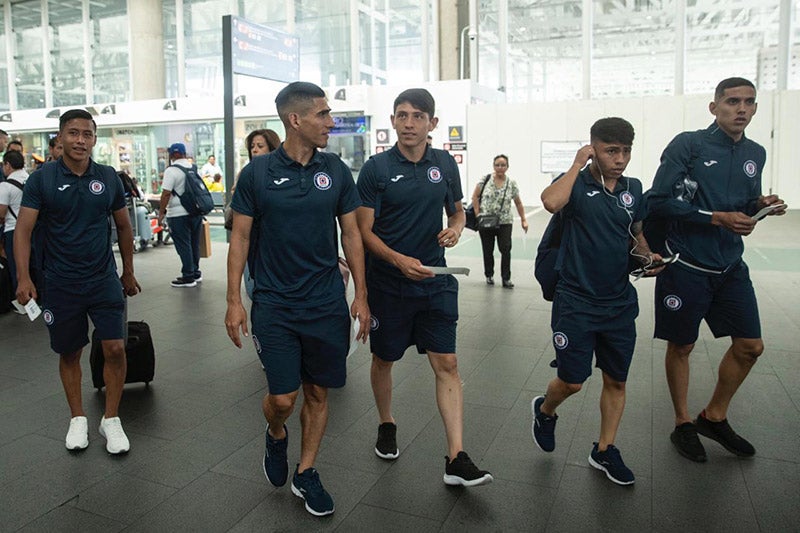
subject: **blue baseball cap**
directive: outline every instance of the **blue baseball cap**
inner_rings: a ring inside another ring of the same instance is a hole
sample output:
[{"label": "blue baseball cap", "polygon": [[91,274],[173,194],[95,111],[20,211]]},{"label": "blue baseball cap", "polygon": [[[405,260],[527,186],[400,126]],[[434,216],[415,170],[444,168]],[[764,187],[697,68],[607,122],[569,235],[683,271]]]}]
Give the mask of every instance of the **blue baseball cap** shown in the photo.
[{"label": "blue baseball cap", "polygon": [[186,155],[186,148],[184,144],[182,143],[173,143],[173,144],[169,146],[168,151],[169,155],[180,154]]}]

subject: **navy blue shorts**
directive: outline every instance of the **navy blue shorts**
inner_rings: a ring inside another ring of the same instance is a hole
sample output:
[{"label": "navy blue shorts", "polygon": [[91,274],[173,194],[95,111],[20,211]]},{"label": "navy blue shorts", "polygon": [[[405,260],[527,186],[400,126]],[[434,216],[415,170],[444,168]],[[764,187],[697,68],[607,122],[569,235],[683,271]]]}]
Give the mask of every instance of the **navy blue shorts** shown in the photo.
[{"label": "navy blue shorts", "polygon": [[398,361],[409,346],[416,345],[417,351],[421,354],[427,351],[445,354],[456,353],[456,328],[458,317],[458,283],[451,275],[448,280],[441,287],[426,295],[401,291],[400,295],[382,291],[379,283],[370,284],[368,288],[368,302],[371,314],[370,349],[372,353],[384,361]]},{"label": "navy blue shorts", "polygon": [[349,345],[350,317],[346,300],[342,298],[313,308],[303,309],[280,307],[254,301],[251,312],[252,336],[257,353],[266,372],[270,394],[287,394],[298,390],[302,382],[329,388],[344,387],[346,379],[346,361]]},{"label": "navy blue shorts", "polygon": [[589,378],[592,372],[592,354],[596,356],[596,366],[616,381],[625,382],[632,359],[636,340],[635,320],[639,312],[638,301],[619,306],[594,306],[563,292],[558,292],[552,305],[551,324],[556,355],[558,377],[566,383],[581,384]]},{"label": "navy blue shorts", "polygon": [[63,354],[73,353],[89,343],[88,330],[88,319],[91,319],[100,340],[124,339],[124,316],[125,300],[122,285],[115,272],[114,273],[102,278],[89,281],[70,282],[45,280],[45,286],[42,315],[50,333],[51,347],[56,353]]},{"label": "navy blue shorts", "polygon": [[676,264],[665,269],[656,279],[655,296],[655,337],[681,345],[693,344],[698,339],[700,323],[704,318],[716,338],[728,336],[740,338],[755,339],[761,338],[760,318],[755,294],[746,264],[742,261],[723,274],[708,274]]}]

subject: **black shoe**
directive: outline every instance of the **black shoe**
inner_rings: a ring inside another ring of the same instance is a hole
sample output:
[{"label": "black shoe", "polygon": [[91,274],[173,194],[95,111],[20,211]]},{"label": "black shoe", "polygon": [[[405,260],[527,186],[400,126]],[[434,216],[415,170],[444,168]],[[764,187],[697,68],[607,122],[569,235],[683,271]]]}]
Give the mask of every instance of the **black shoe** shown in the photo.
[{"label": "black shoe", "polygon": [[396,434],[397,426],[393,423],[387,422],[379,425],[378,432],[378,436],[375,447],[375,452],[378,457],[388,460],[395,460],[399,455],[399,451],[396,440]]},{"label": "black shoe", "polygon": [[625,465],[618,449],[613,445],[609,445],[605,451],[600,452],[598,448],[598,443],[594,443],[592,450],[588,459],[590,465],[597,469],[605,472],[608,479],[619,485],[632,485],[635,481],[635,477],[631,470]]},{"label": "black shoe", "polygon": [[494,285],[494,281],[492,277],[490,276],[488,277],[486,277],[486,281],[487,285]]},{"label": "black shoe", "polygon": [[452,461],[446,456],[446,462],[445,473],[443,479],[445,484],[455,486],[462,486],[471,487],[491,483],[493,479],[492,475],[487,471],[479,470],[464,451],[460,451]]},{"label": "black shoe", "polygon": [[300,474],[296,468],[291,487],[292,493],[304,500],[306,510],[313,515],[319,517],[333,514],[335,509],[333,500],[331,496],[324,488],[320,480],[318,472],[313,468],[309,468]]},{"label": "black shoe", "polygon": [[174,280],[170,283],[172,287],[181,288],[187,288],[196,287],[197,283],[193,278],[189,278],[179,277]]},{"label": "black shoe", "polygon": [[288,476],[287,448],[288,444],[288,431],[284,425],[286,436],[282,439],[274,439],[269,433],[269,427],[267,425],[265,453],[263,463],[263,467],[265,475],[270,482],[277,487],[281,487],[286,483]]},{"label": "black shoe", "polygon": [[697,429],[692,422],[687,422],[675,427],[670,436],[671,441],[679,453],[690,460],[697,462],[707,462],[707,456],[704,448],[697,434]]},{"label": "black shoe", "polygon": [[731,428],[726,419],[718,422],[712,422],[705,417],[703,412],[699,414],[695,422],[696,428],[699,434],[716,441],[731,453],[741,457],[752,457],[755,453],[755,449],[749,442],[740,436]]},{"label": "black shoe", "polygon": [[503,288],[512,289],[514,288],[514,283],[509,280],[503,280],[502,283]]}]

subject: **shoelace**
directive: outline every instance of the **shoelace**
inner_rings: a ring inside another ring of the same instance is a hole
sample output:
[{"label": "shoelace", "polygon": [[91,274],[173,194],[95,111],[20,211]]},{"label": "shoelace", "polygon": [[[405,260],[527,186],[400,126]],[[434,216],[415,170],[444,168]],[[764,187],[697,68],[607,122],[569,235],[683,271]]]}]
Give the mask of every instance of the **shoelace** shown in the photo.
[{"label": "shoelace", "polygon": [[315,469],[309,474],[303,474],[299,476],[304,480],[304,487],[308,492],[313,493],[321,493],[323,490],[321,482],[318,474]]},{"label": "shoelace", "polygon": [[613,445],[609,445],[606,450],[605,454],[606,456],[606,460],[610,463],[618,464],[622,462],[620,453],[618,449]]}]

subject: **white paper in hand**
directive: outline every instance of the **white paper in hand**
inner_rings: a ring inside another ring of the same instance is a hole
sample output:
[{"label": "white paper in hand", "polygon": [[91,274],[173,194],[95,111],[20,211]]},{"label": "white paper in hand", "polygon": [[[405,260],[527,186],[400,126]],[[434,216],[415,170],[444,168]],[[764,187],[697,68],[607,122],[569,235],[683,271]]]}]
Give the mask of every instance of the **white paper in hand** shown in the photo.
[{"label": "white paper in hand", "polygon": [[41,313],[41,309],[34,299],[30,299],[24,307],[26,313],[31,321],[34,321]]},{"label": "white paper in hand", "polygon": [[356,338],[358,334],[360,327],[360,321],[357,315],[353,321],[353,332],[351,333],[350,344],[350,348],[346,358],[348,358],[355,352],[358,347],[358,342]]}]

